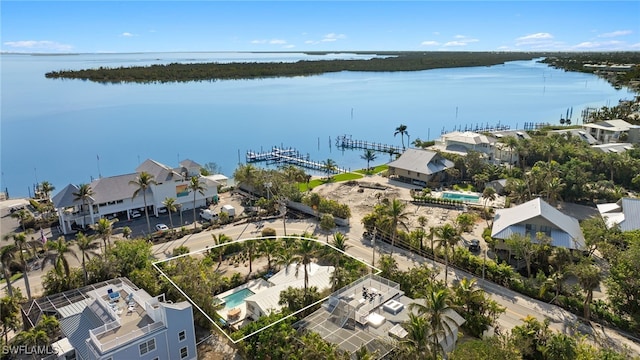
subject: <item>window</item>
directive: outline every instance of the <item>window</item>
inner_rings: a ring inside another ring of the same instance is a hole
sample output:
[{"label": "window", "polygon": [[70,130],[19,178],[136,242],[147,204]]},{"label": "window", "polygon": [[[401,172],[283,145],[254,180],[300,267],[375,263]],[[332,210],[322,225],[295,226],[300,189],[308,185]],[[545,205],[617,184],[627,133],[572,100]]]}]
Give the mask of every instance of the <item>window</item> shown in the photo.
[{"label": "window", "polygon": [[548,236],[552,236],[551,235],[552,228],[550,226],[546,226],[542,225],[540,228],[539,232],[543,233]]},{"label": "window", "polygon": [[535,235],[536,231],[536,225],[534,224],[525,224],[525,231],[527,236]]},{"label": "window", "polygon": [[155,339],[151,339],[147,341],[140,344],[139,347],[140,351],[140,355],[143,355],[154,350],[155,350],[156,346],[155,343]]},{"label": "window", "polygon": [[184,331],[179,332],[178,337],[179,337],[179,341],[184,341],[186,338],[186,331],[182,330]]},{"label": "window", "polygon": [[186,347],[184,347],[180,349],[180,358],[183,359],[187,357],[188,355],[188,348]]},{"label": "window", "polygon": [[152,360],[159,360],[159,357],[156,357]]}]

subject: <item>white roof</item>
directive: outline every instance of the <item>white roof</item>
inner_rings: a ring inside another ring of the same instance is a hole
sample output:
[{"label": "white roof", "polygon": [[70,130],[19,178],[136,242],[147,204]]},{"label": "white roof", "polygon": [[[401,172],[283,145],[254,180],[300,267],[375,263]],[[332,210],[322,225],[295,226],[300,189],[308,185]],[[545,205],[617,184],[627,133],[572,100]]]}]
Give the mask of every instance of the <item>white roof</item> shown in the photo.
[{"label": "white roof", "polygon": [[616,203],[602,204],[598,205],[598,210],[605,221],[608,227],[618,225],[621,231],[630,231],[640,229],[640,199],[636,198],[622,198]]},{"label": "white roof", "polygon": [[453,162],[444,158],[436,152],[427,150],[415,149],[410,148],[405,150],[405,152],[396,160],[389,163],[388,166],[418,173],[431,175],[455,166]]},{"label": "white roof", "polygon": [[536,218],[541,218],[552,224],[556,229],[551,230],[552,245],[576,249],[584,247],[584,238],[578,220],[561,212],[545,202],[540,198],[535,199],[511,208],[497,210],[494,218],[494,222],[491,236],[500,239],[506,239],[514,233],[525,235],[525,228],[524,223],[528,220]]},{"label": "white roof", "polygon": [[[299,288],[304,288],[304,271],[302,267],[299,268],[296,275],[296,268],[297,264],[291,264],[286,268],[281,270],[270,278],[268,281],[275,285],[253,294],[244,300],[248,302],[253,302],[261,309],[263,313],[268,313],[272,311],[276,311],[282,308],[278,303],[280,299],[280,293],[290,287]],[[307,265],[309,281],[308,287],[316,287],[320,291],[331,287],[331,276],[334,270],[334,266],[321,266],[314,263]]]},{"label": "white roof", "polygon": [[631,128],[636,127],[631,124],[623,120],[619,119],[615,119],[611,120],[607,120],[593,123],[584,124],[583,127],[591,128],[595,128],[610,131],[627,131]]},{"label": "white roof", "polygon": [[494,140],[486,136],[478,133],[468,131],[462,132],[457,131],[445,134],[441,136],[444,141],[453,141],[461,143],[471,144],[475,145],[480,144],[490,144],[496,141],[491,141]]}]

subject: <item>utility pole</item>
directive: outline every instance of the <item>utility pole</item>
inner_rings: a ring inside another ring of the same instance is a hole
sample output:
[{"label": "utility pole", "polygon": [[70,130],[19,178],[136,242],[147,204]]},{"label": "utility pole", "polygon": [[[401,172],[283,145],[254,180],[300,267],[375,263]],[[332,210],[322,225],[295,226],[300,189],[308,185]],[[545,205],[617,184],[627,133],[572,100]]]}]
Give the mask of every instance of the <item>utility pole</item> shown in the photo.
[{"label": "utility pole", "polygon": [[372,242],[372,266],[376,267],[375,266],[375,243],[377,231],[377,228],[374,227],[374,230],[372,239],[371,244]]}]

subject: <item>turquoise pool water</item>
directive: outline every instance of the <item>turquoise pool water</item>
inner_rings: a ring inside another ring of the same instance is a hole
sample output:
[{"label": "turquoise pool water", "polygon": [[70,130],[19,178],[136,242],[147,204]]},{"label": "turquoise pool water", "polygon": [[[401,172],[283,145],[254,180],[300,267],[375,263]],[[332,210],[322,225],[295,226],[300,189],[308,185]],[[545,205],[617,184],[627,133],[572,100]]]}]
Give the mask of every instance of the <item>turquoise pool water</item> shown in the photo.
[{"label": "turquoise pool water", "polygon": [[244,299],[254,294],[255,293],[248,289],[243,289],[241,290],[236,292],[221,299],[225,301],[225,308],[230,309],[236,307],[241,304],[243,303]]},{"label": "turquoise pool water", "polygon": [[460,200],[466,202],[472,202],[476,203],[479,202],[479,196],[477,195],[466,194],[449,192],[445,192],[442,194],[442,198],[456,200]]}]

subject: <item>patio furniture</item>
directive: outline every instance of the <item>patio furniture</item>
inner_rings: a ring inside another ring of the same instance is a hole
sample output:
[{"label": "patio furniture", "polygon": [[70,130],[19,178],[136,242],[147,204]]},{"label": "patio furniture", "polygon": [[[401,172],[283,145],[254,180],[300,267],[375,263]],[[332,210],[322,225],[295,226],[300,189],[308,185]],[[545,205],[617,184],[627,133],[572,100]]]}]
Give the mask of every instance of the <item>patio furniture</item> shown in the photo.
[{"label": "patio furniture", "polygon": [[241,312],[240,308],[234,308],[230,310],[229,311],[227,314],[228,319],[236,319],[234,318],[240,317],[239,316]]},{"label": "patio furniture", "polygon": [[113,289],[110,288],[107,290],[109,297],[110,300],[118,301],[120,298],[120,293],[117,291],[114,292]]}]

